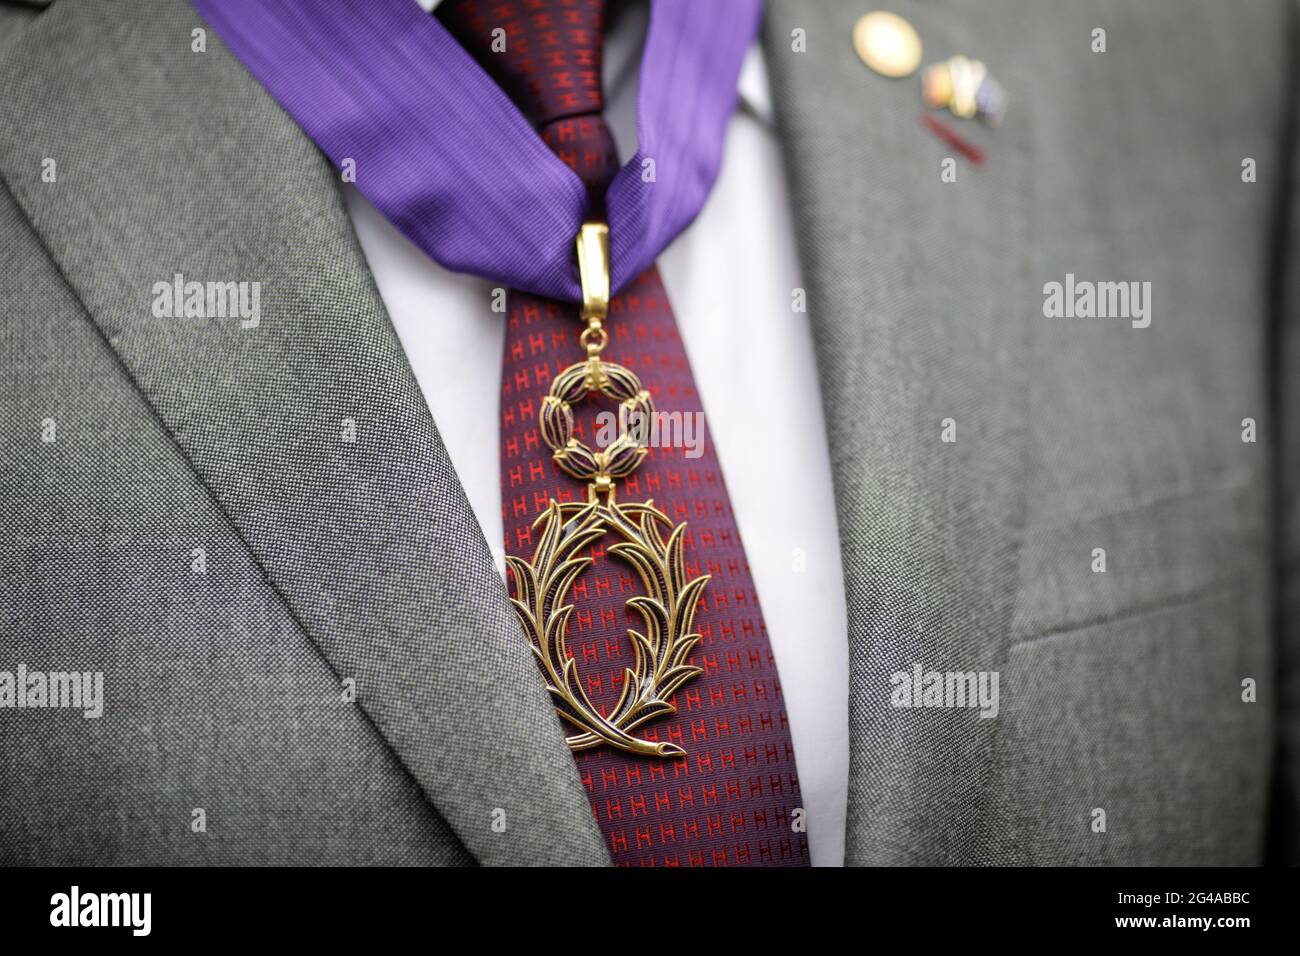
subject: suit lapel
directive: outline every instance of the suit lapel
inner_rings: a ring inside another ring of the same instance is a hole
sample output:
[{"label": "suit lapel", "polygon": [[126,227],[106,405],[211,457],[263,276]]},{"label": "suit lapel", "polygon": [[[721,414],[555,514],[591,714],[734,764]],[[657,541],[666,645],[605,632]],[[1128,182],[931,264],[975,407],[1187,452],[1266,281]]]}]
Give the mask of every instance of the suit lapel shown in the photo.
[{"label": "suit lapel", "polygon": [[[600,863],[608,859],[575,768],[482,537],[364,263],[337,190],[335,172],[208,30],[205,53],[192,51],[192,32],[204,23],[187,5],[165,1],[115,6],[73,0],[53,7],[14,44],[0,64],[1,174],[90,315],[300,624],[341,680],[354,680],[359,704],[469,850],[484,863]],[[260,282],[260,320],[157,316],[158,283],[171,284],[178,273],[187,281]],[[57,181],[41,181],[44,159],[56,161]]]},{"label": "suit lapel", "polygon": [[[1030,123],[1027,87],[1015,73],[1018,39],[997,8],[957,9],[901,0],[891,7],[915,24],[926,47],[926,64],[959,52],[987,60],[1013,94],[1007,124],[995,133],[944,114],[946,121],[989,148],[988,165],[978,170],[922,128],[919,78],[893,81],[870,72],[853,52],[850,31],[865,8],[849,0],[787,0],[768,7],[767,52],[792,185],[810,317],[814,327],[837,497],[850,626],[850,763],[847,857],[849,863],[946,863],[978,858],[980,808],[998,723],[959,709],[910,709],[893,706],[894,673],[997,670],[1007,651],[1023,520],[1026,379],[1023,358],[1031,310],[1041,297],[1026,276]],[[941,162],[956,156],[956,183],[941,181]]]}]

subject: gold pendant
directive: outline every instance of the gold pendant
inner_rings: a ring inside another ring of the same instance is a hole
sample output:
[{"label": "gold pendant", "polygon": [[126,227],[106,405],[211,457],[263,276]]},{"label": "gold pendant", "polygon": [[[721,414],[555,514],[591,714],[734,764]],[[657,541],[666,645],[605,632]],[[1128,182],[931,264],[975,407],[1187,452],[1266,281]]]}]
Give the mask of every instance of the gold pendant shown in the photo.
[{"label": "gold pendant", "polygon": [[[565,369],[553,380],[538,417],[542,436],[553,452],[553,460],[566,474],[588,483],[587,502],[560,503],[553,499],[532,526],[541,533],[531,563],[509,555],[506,559],[514,580],[512,603],[539,662],[559,715],[578,731],[566,739],[575,752],[606,744],[630,753],[658,757],[683,757],[685,750],[676,744],[646,740],[631,732],[655,718],[677,712],[670,698],[682,685],[703,672],[687,660],[702,637],[693,631],[695,614],[709,576],[688,577],[682,552],[686,523],[676,525],[651,502],[617,503],[615,481],[632,473],[648,453],[629,421],[648,422],[654,411],[650,395],[631,370],[599,358],[608,338],[603,325],[609,305],[608,231],[604,223],[586,223],[577,240],[583,295],[582,317],[587,323],[580,340],[589,357]],[[580,554],[612,531],[618,539],[606,552],[625,561],[637,572],[645,593],[629,599],[625,605],[639,616],[644,630],[628,628],[635,664],[625,670],[622,692],[609,715],[602,715],[588,697],[567,646],[567,626],[575,606],[566,602],[572,584],[594,559]],[[606,449],[596,452],[573,437],[572,404],[595,391],[620,403],[620,433]]]}]

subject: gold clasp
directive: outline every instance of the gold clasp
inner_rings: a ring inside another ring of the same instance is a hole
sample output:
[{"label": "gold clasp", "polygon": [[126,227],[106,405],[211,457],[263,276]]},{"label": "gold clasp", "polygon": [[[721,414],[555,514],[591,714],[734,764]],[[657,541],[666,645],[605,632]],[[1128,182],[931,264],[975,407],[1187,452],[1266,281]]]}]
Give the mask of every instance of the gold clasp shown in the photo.
[{"label": "gold clasp", "polygon": [[584,223],[576,239],[578,261],[582,294],[581,316],[587,325],[579,339],[591,358],[597,357],[606,345],[608,337],[603,325],[608,314],[611,292],[608,234],[608,224],[593,221]]},{"label": "gold clasp", "polygon": [[594,318],[601,321],[607,316],[610,300],[610,274],[607,224],[600,222],[588,222],[583,224],[576,241],[583,302],[581,315],[584,320]]}]

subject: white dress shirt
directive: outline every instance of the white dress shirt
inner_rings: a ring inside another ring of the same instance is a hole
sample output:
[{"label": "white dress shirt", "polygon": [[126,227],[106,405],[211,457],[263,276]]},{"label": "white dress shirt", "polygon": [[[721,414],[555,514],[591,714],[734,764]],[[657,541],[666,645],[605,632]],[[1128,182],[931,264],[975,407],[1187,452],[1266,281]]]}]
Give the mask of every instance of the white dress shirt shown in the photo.
[{"label": "white dress shirt", "polygon": [[[760,48],[752,47],[739,77],[740,107],[730,122],[720,175],[700,216],[657,260],[707,416],[705,439],[715,442],[781,677],[798,767],[813,865],[840,865],[843,861],[848,755],[846,610],[826,438],[808,316],[795,308],[795,290],[802,287],[782,162]],[[491,310],[492,283],[443,269],[399,234],[353,186],[346,186],[346,202],[368,264],[476,516],[504,574],[499,448],[499,392],[505,316]],[[635,109],[640,53],[648,20],[646,4],[629,5],[607,33],[605,61],[606,115],[625,162],[636,151]]]}]

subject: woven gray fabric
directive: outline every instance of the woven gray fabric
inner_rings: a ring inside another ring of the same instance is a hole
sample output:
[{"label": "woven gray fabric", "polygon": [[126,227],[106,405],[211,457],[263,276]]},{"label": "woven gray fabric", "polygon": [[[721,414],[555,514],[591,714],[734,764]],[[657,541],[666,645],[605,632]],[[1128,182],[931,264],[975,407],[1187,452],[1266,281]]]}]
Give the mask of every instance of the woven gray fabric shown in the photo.
[{"label": "woven gray fabric", "polygon": [[[250,555],[139,396],[32,234],[7,192],[0,194],[0,298],[23,305],[4,325],[5,374],[0,379],[5,467],[0,515],[3,669],[103,671],[104,716],[89,720],[73,710],[3,711],[0,730],[0,860],[7,864],[462,862],[471,859],[353,703],[343,703],[338,683],[266,583]],[[53,444],[40,442],[41,421],[50,416],[57,423]],[[206,575],[191,573],[193,548],[206,551]],[[191,830],[195,807],[204,811],[206,831]]]},{"label": "woven gray fabric", "polygon": [[[963,5],[897,0],[889,6],[917,26],[930,64],[958,52],[983,59],[1008,91],[1010,111],[996,132],[948,118],[988,153],[983,169],[957,158],[957,182],[941,182],[941,161],[955,152],[920,126],[919,82],[876,77],[855,57],[849,33],[863,6],[851,0],[778,0],[769,7],[766,36],[817,345],[839,513],[850,625],[851,743],[847,852],[848,863],[1245,864],[1262,859],[1276,692],[1270,592],[1270,414],[1267,373],[1273,211],[1289,187],[1276,173],[1290,89],[1291,30],[1286,3],[1082,2],[1063,4],[1002,0]],[[1000,672],[1000,716],[989,720],[960,709],[906,709],[890,706],[891,673],[912,668]],[[1151,281],[1154,321],[1142,330],[1122,320],[1045,318],[1043,286],[1070,273],[1091,281]],[[1261,442],[1242,443],[1240,421],[1261,421]],[[1259,160],[1259,183],[1241,182],[1242,157]],[[1257,679],[1260,703],[1241,702],[1241,679]],[[1092,28],[1107,28],[1108,52],[1090,51]],[[1106,548],[1107,572],[1092,573],[1092,549]],[[955,422],[956,442],[940,440],[945,418]],[[1094,810],[1106,811],[1106,832],[1093,832]]]},{"label": "woven gray fabric", "polygon": [[[0,61],[0,176],[22,215],[6,197],[4,231],[4,365],[3,597],[7,646],[51,667],[105,670],[106,716],[99,723],[55,711],[6,713],[0,727],[6,784],[0,797],[0,854],[8,860],[443,862],[599,864],[609,861],[574,764],[489,554],[381,303],[340,200],[336,173],[209,31],[206,53],[191,52],[191,30],[203,23],[180,2],[102,3],[59,2],[25,28]],[[191,280],[261,282],[261,324],[242,329],[237,318],[156,318],[153,287],[178,273]],[[212,808],[206,845],[188,833],[191,806]],[[61,422],[54,446],[39,443],[40,420],[48,414]],[[208,575],[191,576],[191,548],[208,548]],[[357,706],[339,703],[340,683],[355,680]],[[42,158],[57,159],[57,183],[42,182]]]},{"label": "woven gray fabric", "polygon": [[4,49],[5,44],[18,35],[21,30],[29,21],[35,17],[38,11],[36,7],[0,5],[0,51]]},{"label": "woven gray fabric", "polygon": [[[865,70],[848,39],[862,5],[845,0],[778,0],[770,4],[765,41],[786,149],[832,450],[848,598],[852,671],[848,863],[1253,863],[1261,860],[1278,697],[1287,781],[1300,749],[1296,630],[1276,650],[1272,616],[1296,617],[1295,415],[1274,428],[1268,347],[1278,279],[1277,212],[1296,192],[1284,169],[1294,89],[1293,19],[1286,0],[1082,0],[1068,5],[1001,0],[965,5],[895,0],[924,37],[927,63],[959,51],[985,59],[1010,93],[1003,129],[960,128],[988,150],[988,165],[943,184],[939,165],[952,151],[920,127],[916,79],[891,83]],[[62,710],[0,713],[0,862],[607,863],[599,832],[476,525],[357,248],[331,169],[209,32],[206,54],[189,50],[197,16],[181,3],[61,1],[29,23],[0,22],[0,643],[0,668],[103,670],[106,713],[96,721]],[[912,667],[1000,672],[1000,715],[889,706],[890,674]],[[1042,287],[1064,277],[1153,283],[1153,325],[1042,316]],[[154,318],[152,286],[180,272],[188,279],[262,282],[262,321]],[[1271,598],[1273,495],[1284,504],[1282,604]],[[1280,444],[1285,482],[1274,490],[1269,452]],[[1300,785],[1290,784],[1275,809],[1285,824]],[[1244,417],[1260,422],[1260,443],[1239,440]],[[1259,161],[1259,182],[1240,182],[1243,157]],[[1259,681],[1259,704],[1240,701],[1245,677]],[[1108,29],[1108,53],[1088,49],[1096,26]],[[354,678],[360,705],[340,700],[343,679]],[[1279,369],[1298,346],[1286,322]],[[1107,573],[1090,570],[1095,547],[1107,549]],[[58,161],[58,182],[41,181],[44,158]],[[205,548],[207,574],[192,573],[193,548]],[[207,834],[191,831],[194,809],[206,811]],[[56,420],[57,441],[40,441],[45,418]],[[1280,375],[1281,413],[1297,404]]]},{"label": "woven gray fabric", "polygon": [[[1273,794],[1275,833],[1270,843],[1270,862],[1300,867],[1300,379],[1292,371],[1300,367],[1300,161],[1292,160],[1287,175],[1288,197],[1277,205],[1276,233],[1279,239],[1275,285],[1278,300],[1277,327],[1271,369],[1277,380],[1274,389],[1278,412],[1277,472],[1279,479],[1276,498],[1278,512],[1275,551],[1278,570],[1276,619],[1280,633],[1276,659],[1280,678],[1278,701],[1278,773]],[[1286,132],[1289,149],[1295,152],[1300,134],[1300,102],[1293,102]],[[1300,56],[1291,63],[1293,85],[1300,89]],[[1300,36],[1300,3],[1293,32]]]}]

